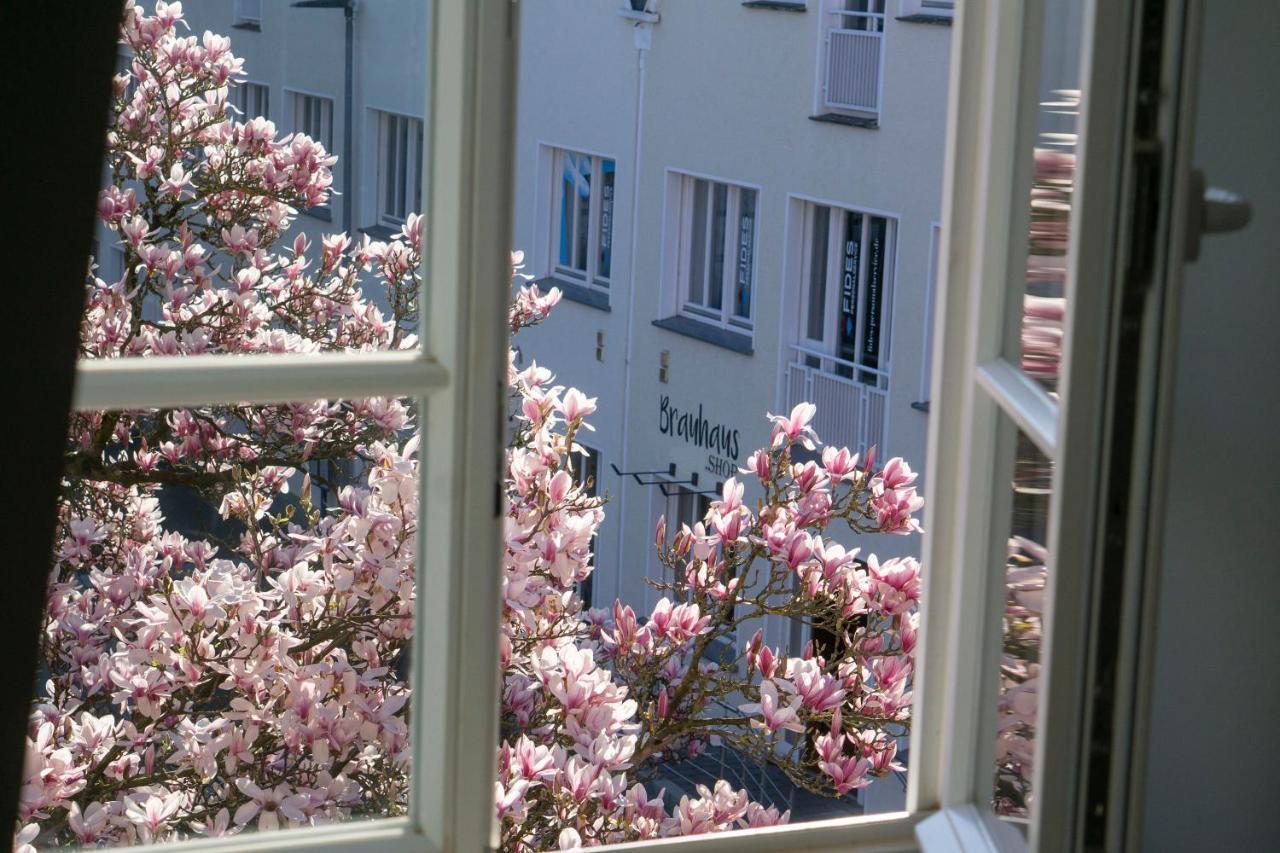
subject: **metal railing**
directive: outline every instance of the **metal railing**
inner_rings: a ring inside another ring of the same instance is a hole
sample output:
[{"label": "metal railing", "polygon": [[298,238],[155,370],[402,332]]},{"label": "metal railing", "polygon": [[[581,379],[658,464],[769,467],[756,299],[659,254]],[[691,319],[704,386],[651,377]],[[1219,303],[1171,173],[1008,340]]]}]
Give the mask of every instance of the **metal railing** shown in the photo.
[{"label": "metal railing", "polygon": [[885,450],[885,428],[888,409],[889,371],[864,366],[800,345],[792,345],[793,359],[787,366],[786,377],[787,409],[805,400],[817,406],[813,427],[825,445],[844,446],[863,454],[873,446]]},{"label": "metal railing", "polygon": [[843,26],[829,30],[826,39],[826,55],[824,89],[824,103],[827,108],[874,113],[879,113],[883,46],[883,13],[838,12]]}]

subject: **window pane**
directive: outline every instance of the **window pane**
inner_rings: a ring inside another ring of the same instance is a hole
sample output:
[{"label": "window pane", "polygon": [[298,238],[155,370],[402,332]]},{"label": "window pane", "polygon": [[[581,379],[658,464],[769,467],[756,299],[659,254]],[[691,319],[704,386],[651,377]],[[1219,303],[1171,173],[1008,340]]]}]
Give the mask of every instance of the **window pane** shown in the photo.
[{"label": "window pane", "polygon": [[[352,171],[354,186],[335,196],[334,177],[344,169],[324,137],[332,136],[332,100],[286,89],[289,85],[321,91],[344,51],[340,27],[332,41],[304,38],[288,26],[257,33],[227,29],[226,11],[209,4],[188,4],[181,21],[154,42],[122,40],[122,51],[136,56],[118,79],[111,106],[113,120],[98,207],[99,269],[86,279],[86,312],[80,342],[81,358],[149,357],[222,353],[278,353],[405,348],[415,344],[421,229],[400,230],[409,213],[395,168],[411,158],[420,177],[421,148],[401,152],[395,128],[406,120],[359,102],[354,114],[369,125],[367,160]],[[229,122],[227,138],[210,139],[163,105],[168,97],[152,70],[163,65],[189,22],[192,31],[228,34],[231,45],[195,67],[185,63],[175,72],[184,92],[183,109],[203,116],[201,124]],[[367,10],[368,27],[403,27],[402,49],[378,57],[409,69],[398,87],[377,93],[381,103],[418,102],[425,82],[425,50],[412,19],[425,20],[425,11]],[[272,87],[288,94],[278,123],[265,116]],[[361,249],[357,227],[383,225],[369,253]],[[259,59],[264,52],[289,58],[284,66]],[[310,136],[319,145],[303,145],[296,132]],[[324,13],[299,9],[287,13],[302,17]],[[347,230],[348,240],[324,238]],[[351,216],[350,226],[338,221],[340,213]],[[423,122],[412,120],[420,136]]]},{"label": "window pane", "polygon": [[576,190],[574,195],[575,203],[574,228],[574,267],[585,272],[587,264],[590,222],[591,184],[593,158],[580,155],[577,159]]},{"label": "window pane", "polygon": [[755,202],[756,194],[754,190],[744,189],[740,191],[739,223],[737,240],[734,312],[738,317],[749,318],[751,313],[751,287],[755,226]]},{"label": "window pane", "polygon": [[808,338],[815,341],[824,341],[826,337],[825,330],[825,319],[827,292],[827,260],[829,252],[830,208],[823,206],[815,206],[812,210],[812,223],[810,235],[809,273],[806,333]]},{"label": "window pane", "polygon": [[613,211],[614,203],[615,164],[613,160],[603,160],[601,166],[601,184],[600,217],[598,235],[597,279],[607,279],[611,276]]},{"label": "window pane", "polygon": [[[843,361],[857,363],[859,354],[857,344],[857,319],[861,295],[860,278],[862,274],[862,214],[849,212],[844,215],[844,232],[842,260],[840,306],[837,333],[837,354]],[[847,378],[852,377],[852,369],[846,365],[839,365],[837,373]]]},{"label": "window pane", "polygon": [[69,432],[31,727],[20,819],[39,827],[38,847],[153,842],[405,814],[409,779],[409,650],[412,634],[417,513],[415,411],[408,401],[378,399],[74,414]]},{"label": "window pane", "polygon": [[1003,618],[1003,652],[1000,669],[995,781],[993,804],[998,815],[1015,818],[1029,818],[1034,799],[1031,785],[1034,767],[1035,727],[1040,681],[1043,599],[1047,573],[1047,533],[1051,496],[1052,464],[1020,430],[1017,437],[1012,486],[1012,512],[1007,562],[1004,569],[1006,595]]},{"label": "window pane", "polygon": [[711,231],[709,246],[710,252],[710,260],[708,278],[708,307],[718,310],[722,308],[724,284],[728,195],[728,186],[718,183],[713,185],[713,197]]},{"label": "window pane", "polygon": [[[877,510],[822,522],[826,499],[845,501],[849,482],[821,474],[823,453],[864,466],[876,447],[869,479],[895,455],[923,467],[927,416],[909,407],[918,398],[931,223],[940,219],[949,28],[890,24],[876,16],[909,14],[882,0],[858,7],[871,15],[837,16],[845,0],[822,0],[786,64],[752,61],[777,49],[777,15],[748,8],[734,11],[734,51],[706,51],[707,35],[725,29],[723,3],[685,3],[658,23],[630,21],[619,31],[614,11],[591,4],[523,4],[513,217],[534,277],[553,276],[563,298],[542,324],[516,333],[520,370],[545,369],[547,399],[517,400],[514,434],[520,435],[559,385],[597,398],[598,409],[572,440],[600,448],[601,526],[582,529],[580,493],[566,493],[563,512],[510,552],[503,582],[535,604],[512,599],[502,625],[513,654],[504,669],[498,811],[502,848],[536,850],[732,828],[790,813],[792,820],[889,813],[904,809],[907,754],[922,747],[910,739],[908,697],[912,689],[917,536],[859,535],[913,505],[912,485],[897,481]],[[759,481],[751,453],[771,443],[770,412],[785,417],[805,401],[818,408],[809,422],[825,444],[793,447],[778,469],[820,472],[806,508],[770,504],[779,491]],[[625,725],[638,727],[626,767],[601,764],[578,745],[597,741],[596,711],[565,710],[542,675],[600,689],[626,688]],[[611,154],[618,169],[596,156],[586,275],[570,276],[578,246],[560,150]],[[877,110],[882,51],[910,64],[912,74],[885,76],[884,95],[895,104],[884,134],[908,122],[921,145],[895,146],[829,101],[867,95]],[[750,542],[795,541],[810,549],[795,566],[724,547],[723,484],[732,477],[744,486],[740,515]],[[667,622],[661,601],[708,619],[706,646],[675,661],[668,642],[651,633]],[[764,723],[757,709],[793,707],[796,678],[846,691],[834,730],[832,708],[800,707],[791,726]],[[523,447],[537,460],[536,477],[514,468],[508,504],[539,516],[538,489],[559,470],[541,440]],[[892,588],[904,598],[886,615],[887,598],[852,603],[826,587],[814,548],[831,557],[831,573],[855,576],[868,597]],[[606,793],[583,806],[567,794],[581,766],[610,791],[644,791],[644,805]],[[526,787],[520,755],[559,746],[566,760]],[[730,797],[757,816],[725,820],[703,801],[698,785]],[[533,661],[532,649],[591,655],[581,670]],[[825,37],[844,20],[857,26],[841,43],[841,63],[830,66]],[[587,588],[595,609],[574,619],[572,597]],[[771,676],[761,677],[760,648],[768,648]],[[593,563],[572,556],[592,540]],[[645,52],[648,34],[660,41],[661,54]],[[830,72],[846,91],[824,92]],[[536,636],[544,629],[559,632],[551,644]],[[677,698],[684,672],[696,674]],[[775,596],[768,612],[755,596]],[[566,430],[560,413],[550,431]]]},{"label": "window pane", "polygon": [[[885,295],[885,265],[887,261],[888,221],[882,217],[869,217],[868,253],[866,264],[866,281],[860,364],[874,369],[880,367],[880,355],[882,348],[882,335]],[[876,383],[876,374],[863,372],[860,376],[860,382]]]},{"label": "window pane", "polygon": [[1083,32],[1080,6],[1067,0],[1046,0],[1037,104],[1025,107],[1036,111],[1036,136],[1033,153],[1034,161],[1029,213],[1030,229],[1026,276],[1020,308],[1021,332],[1017,345],[1023,370],[1053,395],[1057,393],[1066,305],[1064,287],[1069,236],[1069,221],[1074,188],[1075,150],[1081,92],[1079,65]]},{"label": "window pane", "polygon": [[688,302],[699,305],[705,305],[707,301],[705,284],[707,277],[706,267],[707,261],[707,214],[709,184],[702,180],[693,180],[692,220],[689,241],[690,250]]},{"label": "window pane", "polygon": [[573,262],[570,248],[573,244],[573,199],[577,194],[575,187],[577,183],[577,166],[575,162],[576,156],[565,150],[561,155],[561,178],[559,178],[559,265],[570,266]]}]

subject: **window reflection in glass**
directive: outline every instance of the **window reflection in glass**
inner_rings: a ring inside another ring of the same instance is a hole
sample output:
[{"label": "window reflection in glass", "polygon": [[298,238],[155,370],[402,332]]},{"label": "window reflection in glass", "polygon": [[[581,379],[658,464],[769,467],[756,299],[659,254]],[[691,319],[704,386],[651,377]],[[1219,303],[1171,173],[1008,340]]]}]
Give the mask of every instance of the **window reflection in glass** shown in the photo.
[{"label": "window reflection in glass", "polygon": [[1005,576],[1005,596],[1002,626],[1002,656],[1000,666],[995,783],[992,803],[998,815],[1014,818],[1029,818],[1033,803],[1032,779],[1034,770],[1035,726],[1040,686],[1043,600],[1047,571],[1048,522],[1051,498],[1052,464],[1026,435],[1018,431],[1012,485],[1013,497]]}]

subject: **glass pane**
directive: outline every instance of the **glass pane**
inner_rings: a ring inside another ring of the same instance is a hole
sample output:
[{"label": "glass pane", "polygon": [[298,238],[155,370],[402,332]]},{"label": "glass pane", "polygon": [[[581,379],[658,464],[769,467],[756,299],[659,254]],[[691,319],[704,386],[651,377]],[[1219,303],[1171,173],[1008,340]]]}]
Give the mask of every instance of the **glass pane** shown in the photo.
[{"label": "glass pane", "polygon": [[[920,538],[906,519],[919,508],[909,472],[923,468],[928,416],[909,407],[920,397],[932,223],[940,220],[950,28],[889,24],[892,53],[912,74],[882,74],[884,21],[897,5],[876,0],[846,9],[844,0],[823,0],[788,64],[754,61],[777,52],[777,15],[745,7],[734,14],[734,51],[707,51],[708,35],[725,29],[723,3],[679,3],[657,23],[630,21],[622,32],[611,4],[522,3],[513,224],[533,277],[561,267],[559,196],[547,192],[547,165],[557,148],[603,152],[595,162],[590,277],[599,280],[606,248],[615,253],[607,289],[569,286],[545,319],[515,335],[519,390],[513,412],[508,529],[521,531],[505,565],[503,692],[497,802],[501,849],[529,851],[724,830],[776,822],[892,813],[905,808],[911,720]],[[549,504],[545,486],[563,470],[558,449],[572,441],[599,451],[599,490],[571,489]],[[909,114],[913,145],[894,145],[889,123],[877,134],[838,125],[869,123],[871,116],[829,102],[879,104],[879,94]],[[563,409],[574,387],[596,408],[571,437]],[[809,433],[775,440],[770,412],[789,424],[793,411],[823,442],[809,447]],[[703,633],[674,639],[669,627],[695,610]],[[826,45],[832,26],[856,26],[833,57]],[[555,694],[570,683],[584,687],[583,705]],[[544,303],[520,291],[520,310]],[[619,226],[604,240],[606,211]]]},{"label": "glass pane", "polygon": [[694,180],[691,225],[689,237],[689,281],[688,302],[701,306],[706,304],[706,273],[707,253],[706,249],[707,233],[707,212],[709,184],[702,180]]},{"label": "glass pane", "polygon": [[560,156],[559,216],[558,230],[559,236],[558,262],[561,266],[569,267],[572,261],[571,252],[573,229],[573,221],[576,175],[576,167],[573,161],[575,155],[564,151]]},{"label": "glass pane", "polygon": [[734,307],[734,315],[743,318],[749,318],[751,313],[751,288],[755,227],[755,208],[756,192],[750,189],[742,189],[740,193],[740,206],[737,244]]},{"label": "glass pane", "polygon": [[[880,356],[883,346],[881,338],[883,331],[887,326],[884,320],[885,309],[884,286],[886,278],[885,266],[888,260],[888,221],[882,217],[869,217],[868,253],[866,265],[865,309],[863,315],[862,342],[860,364],[874,369],[880,367]],[[860,381],[871,384],[877,384],[876,374],[864,371],[860,376]]]},{"label": "glass pane", "polygon": [[1069,236],[1069,221],[1075,181],[1075,152],[1081,95],[1080,58],[1082,39],[1082,13],[1080,5],[1069,0],[1046,0],[1037,107],[1037,136],[1034,142],[1027,267],[1021,307],[1020,362],[1023,370],[1055,397],[1057,393],[1066,303],[1064,287]]},{"label": "glass pane", "polygon": [[725,184],[714,184],[710,244],[710,259],[708,279],[708,307],[718,310],[722,308],[724,283],[728,197],[728,188]]},{"label": "glass pane", "polygon": [[808,305],[806,333],[808,338],[814,341],[822,341],[826,340],[825,327],[825,314],[827,294],[827,260],[829,252],[830,208],[823,206],[815,206],[812,210],[812,222],[810,240]]},{"label": "glass pane", "polygon": [[584,155],[577,158],[577,167],[575,201],[574,230],[574,267],[585,272],[587,262],[587,251],[589,236],[592,164],[593,158]]},{"label": "glass pane", "polygon": [[32,709],[20,820],[37,828],[36,846],[127,844],[165,841],[405,814],[409,781],[409,659],[414,601],[417,502],[416,413],[407,401],[382,399],[74,414],[68,435],[38,679]]},{"label": "glass pane", "polygon": [[[856,363],[859,355],[857,344],[857,319],[861,295],[860,278],[864,273],[861,258],[863,234],[863,215],[856,213],[845,213],[842,261],[840,307],[837,332],[837,356],[846,363]],[[837,375],[846,378],[852,378],[852,367],[848,364],[839,364],[837,368]]]},{"label": "glass pane", "polygon": [[[171,29],[162,24],[154,41],[132,29],[121,38],[121,51],[132,56],[116,79],[107,154],[98,206],[98,271],[86,279],[87,310],[81,344],[82,358],[400,348],[414,345],[418,319],[405,295],[418,289],[422,221],[402,230],[417,207],[422,146],[407,145],[410,123],[418,135],[425,82],[425,9],[414,7],[369,9],[361,18],[368,34],[398,31],[396,50],[359,50],[355,59],[364,73],[398,82],[358,93],[352,107],[353,131],[368,128],[359,163],[346,162],[354,141],[333,133],[333,110],[343,110],[344,28],[322,25],[331,12],[281,5],[279,22],[261,31],[230,28],[227,13],[215,4],[187,4]],[[335,177],[346,172],[353,183],[335,195]],[[180,110],[165,99],[181,90]],[[197,41],[188,48],[188,24]],[[357,231],[368,228],[369,246]]]},{"label": "glass pane", "polygon": [[598,245],[597,279],[607,279],[611,276],[612,262],[612,234],[614,195],[615,165],[614,160],[603,160],[601,167],[601,191]]},{"label": "glass pane", "polygon": [[1028,818],[1034,803],[1032,783],[1040,673],[1043,600],[1047,571],[1047,533],[1051,498],[1052,464],[1025,434],[1019,431],[1016,444],[1012,486],[1013,496],[1007,562],[1005,566],[1005,604],[1003,618],[1003,650],[1000,669],[995,782],[993,804],[997,814],[1012,818]]}]

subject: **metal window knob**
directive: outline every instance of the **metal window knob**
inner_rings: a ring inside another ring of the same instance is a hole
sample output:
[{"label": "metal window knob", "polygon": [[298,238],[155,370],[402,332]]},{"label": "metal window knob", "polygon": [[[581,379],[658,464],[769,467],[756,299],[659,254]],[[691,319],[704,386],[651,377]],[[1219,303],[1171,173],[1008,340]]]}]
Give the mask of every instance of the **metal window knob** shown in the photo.
[{"label": "metal window knob", "polygon": [[1186,238],[1186,261],[1195,261],[1199,258],[1201,237],[1205,234],[1226,233],[1241,230],[1250,222],[1252,215],[1252,204],[1240,194],[1222,188],[1207,186],[1203,170],[1192,169],[1190,177],[1190,194]]}]

